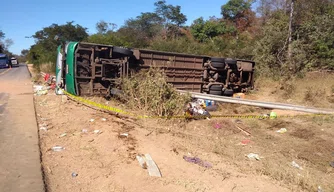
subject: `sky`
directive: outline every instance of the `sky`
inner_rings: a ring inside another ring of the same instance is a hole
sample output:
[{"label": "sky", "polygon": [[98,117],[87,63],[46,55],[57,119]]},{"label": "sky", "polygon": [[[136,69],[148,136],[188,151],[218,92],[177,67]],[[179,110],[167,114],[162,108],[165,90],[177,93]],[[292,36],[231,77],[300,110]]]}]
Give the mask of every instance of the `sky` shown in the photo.
[{"label": "sky", "polygon": [[[54,23],[59,24],[64,24],[69,20],[88,28],[88,33],[92,34],[96,32],[95,25],[98,21],[103,20],[110,23],[115,23],[119,27],[123,25],[125,20],[136,17],[142,12],[154,12],[154,0],[106,0],[102,1],[82,0],[4,0],[1,4],[0,19],[0,28],[5,34],[5,38],[11,38],[15,43],[8,49],[15,54],[20,54],[22,49],[27,49],[34,44],[34,39],[30,38],[24,38],[31,36],[37,31]],[[202,16],[207,19],[211,16],[215,16],[220,17],[220,13],[221,5],[225,4],[228,0],[167,0],[167,4],[177,5],[181,5],[181,12],[185,14],[188,20],[186,24],[191,25],[192,21]]]}]

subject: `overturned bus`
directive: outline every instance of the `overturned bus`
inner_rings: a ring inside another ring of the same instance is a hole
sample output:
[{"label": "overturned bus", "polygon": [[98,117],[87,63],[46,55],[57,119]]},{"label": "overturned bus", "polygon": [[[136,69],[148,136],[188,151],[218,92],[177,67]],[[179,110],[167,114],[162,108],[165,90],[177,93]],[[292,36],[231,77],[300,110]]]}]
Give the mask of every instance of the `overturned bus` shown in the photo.
[{"label": "overturned bus", "polygon": [[96,44],[80,42],[70,42],[58,47],[58,54],[56,68],[57,94],[60,94],[62,89],[74,95],[92,95],[111,96],[111,89],[120,88],[121,80],[138,71],[147,69],[153,66],[159,68],[164,71],[167,77],[167,81],[177,89],[187,91],[230,96],[237,92],[243,92],[253,88],[254,82],[254,72],[255,62],[246,60],[215,57],[167,52],[142,49],[131,49],[108,45]]}]

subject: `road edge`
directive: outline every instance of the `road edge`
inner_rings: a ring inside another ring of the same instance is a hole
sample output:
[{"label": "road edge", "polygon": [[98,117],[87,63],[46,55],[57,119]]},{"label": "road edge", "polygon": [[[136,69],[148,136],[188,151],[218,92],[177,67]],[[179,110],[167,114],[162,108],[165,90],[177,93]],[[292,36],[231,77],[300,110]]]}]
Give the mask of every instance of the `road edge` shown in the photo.
[{"label": "road edge", "polygon": [[[39,154],[40,162],[41,168],[40,166],[41,171],[44,188],[44,192],[48,192],[47,181],[46,175],[45,173],[45,169],[43,165],[43,158],[41,148],[41,142],[39,126],[38,117],[36,106],[36,100],[34,94],[33,97],[33,103],[34,109],[35,119],[37,126],[38,142]],[[33,74],[33,72],[29,70],[28,64],[25,64],[25,66],[26,66],[30,76],[30,80],[32,78]],[[33,89],[32,90],[33,92]]]}]

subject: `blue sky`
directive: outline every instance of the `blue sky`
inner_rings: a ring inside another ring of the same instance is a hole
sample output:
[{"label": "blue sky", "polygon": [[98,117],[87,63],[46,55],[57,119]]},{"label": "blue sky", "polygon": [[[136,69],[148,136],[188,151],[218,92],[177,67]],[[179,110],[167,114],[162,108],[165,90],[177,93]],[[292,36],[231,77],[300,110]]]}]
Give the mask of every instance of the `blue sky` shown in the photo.
[{"label": "blue sky", "polygon": [[[0,18],[1,18],[0,29],[5,33],[6,37],[11,39],[15,42],[9,50],[16,54],[20,54],[21,50],[29,48],[34,43],[34,39],[25,38],[25,36],[31,36],[37,31],[53,23],[64,24],[68,21],[75,21],[75,23],[88,28],[88,33],[91,34],[96,32],[95,25],[99,20],[104,20],[108,22],[117,24],[119,27],[123,25],[124,21],[129,18],[138,16],[142,12],[150,12],[154,11],[154,2],[157,0],[134,1],[136,0],[107,0],[103,1],[81,0],[4,0],[1,5]],[[208,18],[211,16],[220,16],[220,7],[228,1],[226,0],[167,0],[167,4],[179,5],[183,8],[180,10],[188,17],[187,25],[191,24],[193,20],[201,16]]]}]

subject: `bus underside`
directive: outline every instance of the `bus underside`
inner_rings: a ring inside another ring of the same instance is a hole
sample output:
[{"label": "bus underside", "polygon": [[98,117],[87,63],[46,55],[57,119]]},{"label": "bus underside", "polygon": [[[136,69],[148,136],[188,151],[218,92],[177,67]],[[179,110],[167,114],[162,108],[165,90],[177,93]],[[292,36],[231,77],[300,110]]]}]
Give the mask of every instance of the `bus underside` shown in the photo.
[{"label": "bus underside", "polygon": [[147,69],[153,66],[159,68],[164,71],[167,77],[167,81],[172,84],[177,89],[188,91],[205,93],[217,95],[231,95],[236,92],[243,92],[250,88],[253,88],[254,78],[254,70],[255,62],[246,60],[222,58],[186,54],[174,53],[140,49],[129,49],[106,45],[86,43],[76,43],[70,42],[71,46],[67,46],[66,57],[62,66],[64,72],[62,80],[66,86],[66,90],[71,93],[77,95],[95,95],[110,96],[112,88],[119,88],[122,79],[127,77],[134,72]]}]

